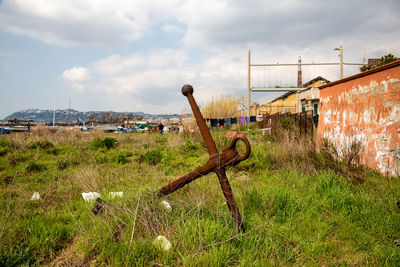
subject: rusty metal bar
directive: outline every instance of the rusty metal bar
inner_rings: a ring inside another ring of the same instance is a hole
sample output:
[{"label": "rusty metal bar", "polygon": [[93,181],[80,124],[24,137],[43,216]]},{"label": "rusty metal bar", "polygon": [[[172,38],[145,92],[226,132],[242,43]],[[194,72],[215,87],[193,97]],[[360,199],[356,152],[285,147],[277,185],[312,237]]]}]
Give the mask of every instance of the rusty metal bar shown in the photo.
[{"label": "rusty metal bar", "polygon": [[208,163],[204,165],[196,170],[191,172],[188,174],[182,177],[167,185],[160,189],[158,195],[161,196],[165,196],[177,190],[196,179],[213,171],[213,166]]},{"label": "rusty metal bar", "polygon": [[[211,172],[215,172],[218,177],[224,196],[232,217],[237,227],[238,231],[244,231],[245,230],[239,211],[238,207],[234,199],[230,185],[226,175],[225,168],[228,166],[233,166],[248,158],[251,152],[251,146],[245,135],[235,136],[230,144],[223,149],[220,154],[208,129],[201,113],[197,105],[193,96],[193,89],[191,85],[184,85],[181,92],[187,97],[190,104],[197,123],[210,155],[210,159],[206,164],[199,168],[161,188],[158,193],[158,196],[165,196],[175,191],[198,178]],[[241,157],[236,149],[236,143],[240,140],[246,144],[246,152]]]},{"label": "rusty metal bar", "polygon": [[186,96],[187,97],[191,107],[196,120],[198,126],[202,135],[203,139],[204,140],[209,153],[211,157],[217,154],[218,154],[218,150],[206,124],[197,104],[193,96],[193,88],[192,86],[187,84],[183,86],[182,90],[182,94]]},{"label": "rusty metal bar", "polygon": [[245,232],[245,229],[242,221],[241,218],[238,207],[233,196],[233,194],[228,180],[226,175],[225,168],[219,168],[215,171],[219,179],[220,185],[223,193],[226,200],[226,202],[231,213],[231,216],[236,224],[239,231]]}]

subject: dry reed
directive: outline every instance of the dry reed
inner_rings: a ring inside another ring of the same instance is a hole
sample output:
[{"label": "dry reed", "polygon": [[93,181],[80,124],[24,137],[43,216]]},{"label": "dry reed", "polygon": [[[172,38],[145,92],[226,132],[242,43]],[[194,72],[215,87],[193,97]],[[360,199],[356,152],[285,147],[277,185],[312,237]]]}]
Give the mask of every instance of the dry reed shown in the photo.
[{"label": "dry reed", "polygon": [[234,117],[239,115],[239,112],[240,98],[235,98],[230,94],[223,94],[216,97],[215,97],[202,108],[202,113],[204,118],[221,118]]}]

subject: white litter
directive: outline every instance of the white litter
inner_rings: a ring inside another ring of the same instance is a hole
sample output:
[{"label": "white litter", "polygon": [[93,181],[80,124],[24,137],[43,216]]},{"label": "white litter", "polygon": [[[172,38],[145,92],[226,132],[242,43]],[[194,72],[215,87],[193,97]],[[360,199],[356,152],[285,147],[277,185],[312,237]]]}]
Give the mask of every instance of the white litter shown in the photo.
[{"label": "white litter", "polygon": [[83,199],[87,202],[93,201],[97,199],[98,198],[102,197],[101,196],[99,193],[95,192],[91,192],[85,193],[83,191],[82,195]]},{"label": "white litter", "polygon": [[34,192],[31,198],[31,200],[39,200],[40,199],[40,195],[39,192]]},{"label": "white litter", "polygon": [[110,192],[109,195],[111,198],[119,197],[123,197],[123,192],[121,191],[119,192]]},{"label": "white litter", "polygon": [[161,202],[166,209],[167,211],[171,211],[172,209],[171,205],[170,204],[170,203],[165,200],[164,200]]},{"label": "white litter", "polygon": [[172,247],[172,245],[170,241],[164,236],[159,236],[154,240],[153,245],[159,249],[166,251],[170,250]]}]

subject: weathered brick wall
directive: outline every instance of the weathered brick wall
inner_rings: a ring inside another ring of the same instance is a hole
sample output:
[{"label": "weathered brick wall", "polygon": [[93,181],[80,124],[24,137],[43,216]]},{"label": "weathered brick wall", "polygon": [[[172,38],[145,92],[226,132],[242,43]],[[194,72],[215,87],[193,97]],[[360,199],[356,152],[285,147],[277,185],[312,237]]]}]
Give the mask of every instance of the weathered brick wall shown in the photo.
[{"label": "weathered brick wall", "polygon": [[394,67],[388,68],[384,68],[380,71],[370,72],[365,76],[355,75],[353,79],[345,79],[331,86],[326,87],[322,86],[320,92],[320,113],[319,124],[317,134],[318,139],[326,138],[332,141],[341,152],[354,141],[360,141],[363,148],[361,163],[377,170],[383,173],[388,173],[392,175],[400,175],[400,64],[394,64]]}]

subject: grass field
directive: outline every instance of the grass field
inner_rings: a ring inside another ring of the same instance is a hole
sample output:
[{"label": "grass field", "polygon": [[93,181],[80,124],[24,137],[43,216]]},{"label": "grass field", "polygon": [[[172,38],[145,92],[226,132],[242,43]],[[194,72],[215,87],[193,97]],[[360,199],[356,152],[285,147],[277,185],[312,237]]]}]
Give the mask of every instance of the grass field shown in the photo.
[{"label": "grass field", "polygon": [[[400,181],[398,177],[388,177],[371,170],[333,159],[322,153],[315,153],[313,143],[309,140],[284,134],[280,136],[262,136],[255,130],[246,131],[252,146],[252,153],[249,159],[226,170],[247,231],[238,235],[227,207],[215,174],[210,174],[161,199],[154,194],[159,188],[207,162],[208,154],[199,134],[167,134],[161,137],[154,134],[111,134],[64,131],[53,132],[47,129],[39,129],[29,133],[0,136],[0,266],[29,265],[98,265],[221,266],[230,265],[251,266],[280,265],[400,265],[400,210],[396,204],[400,199]],[[104,211],[96,216],[92,212],[93,204],[82,200],[81,192],[98,191],[104,198]],[[172,244],[172,249],[167,252],[151,245],[158,235],[165,235]],[[228,144],[224,130],[212,133],[219,149]],[[123,198],[109,198],[109,192],[123,191]],[[173,211],[167,212],[160,200],[168,200]],[[35,201],[30,199],[34,191],[38,191],[42,199]]]}]

